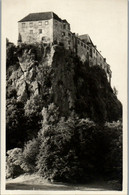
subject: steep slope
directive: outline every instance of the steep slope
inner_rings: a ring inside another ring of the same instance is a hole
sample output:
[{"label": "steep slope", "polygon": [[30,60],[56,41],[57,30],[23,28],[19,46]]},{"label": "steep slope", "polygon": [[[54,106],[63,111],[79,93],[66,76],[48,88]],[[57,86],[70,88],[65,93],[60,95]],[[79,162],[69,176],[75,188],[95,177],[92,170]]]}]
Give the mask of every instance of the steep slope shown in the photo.
[{"label": "steep slope", "polygon": [[110,85],[107,80],[105,72],[99,66],[89,67],[87,62],[84,64],[82,64],[78,57],[74,54],[60,46],[56,47],[48,47],[45,51],[41,44],[34,46],[24,45],[20,48],[17,48],[17,54],[19,66],[17,64],[17,69],[15,64],[7,69],[7,92],[10,91],[10,84],[11,82],[11,87],[17,91],[16,96],[17,101],[22,101],[25,105],[28,100],[38,95],[42,96],[42,101],[45,107],[46,106],[53,101],[59,108],[61,115],[68,116],[73,109],[81,117],[88,117],[95,121],[100,122],[111,121],[115,121],[121,118],[122,112],[122,108],[121,104],[114,93]]},{"label": "steep slope", "polygon": [[8,43],[7,48],[7,89],[6,93],[7,97],[6,105],[7,109],[6,114],[6,140],[8,177],[13,177],[26,172],[32,173],[37,172],[47,179],[51,180],[73,182],[86,182],[100,177],[113,180],[117,179],[121,189],[122,175],[122,125],[121,121],[122,115],[122,106],[113,91],[102,68],[98,66],[90,67],[88,60],[83,64],[77,56],[69,50],[65,50],[62,45],[44,45],[40,44],[28,45],[23,44],[17,47]]}]

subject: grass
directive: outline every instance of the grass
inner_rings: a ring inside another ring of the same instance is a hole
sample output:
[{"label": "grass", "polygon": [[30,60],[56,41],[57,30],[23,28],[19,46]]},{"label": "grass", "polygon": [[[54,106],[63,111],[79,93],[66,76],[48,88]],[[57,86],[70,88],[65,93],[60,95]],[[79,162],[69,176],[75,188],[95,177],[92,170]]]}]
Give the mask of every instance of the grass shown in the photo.
[{"label": "grass", "polygon": [[95,183],[81,184],[72,184],[56,182],[52,183],[45,180],[39,176],[34,174],[32,175],[23,175],[18,177],[14,179],[8,179],[6,183],[6,190],[38,190],[55,191],[73,191],[77,190],[82,191],[107,191],[116,190],[120,190],[120,188],[118,186],[112,185],[112,182],[99,181],[93,182]]}]

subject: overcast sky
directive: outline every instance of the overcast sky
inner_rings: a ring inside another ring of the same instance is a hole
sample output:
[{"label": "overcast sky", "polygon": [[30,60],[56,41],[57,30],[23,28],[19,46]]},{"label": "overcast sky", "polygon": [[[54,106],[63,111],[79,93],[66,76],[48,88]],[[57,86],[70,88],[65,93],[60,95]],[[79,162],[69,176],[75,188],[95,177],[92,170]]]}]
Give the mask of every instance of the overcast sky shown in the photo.
[{"label": "overcast sky", "polygon": [[67,20],[71,26],[71,31],[80,34],[89,34],[94,44],[101,53],[107,60],[107,63],[110,64],[112,72],[112,86],[115,86],[118,91],[118,97],[122,102],[126,101],[127,73],[127,0],[2,0],[2,8],[3,26],[4,36],[9,38],[11,42],[17,43],[18,33],[18,21],[30,13],[39,12],[53,11],[60,17]]}]

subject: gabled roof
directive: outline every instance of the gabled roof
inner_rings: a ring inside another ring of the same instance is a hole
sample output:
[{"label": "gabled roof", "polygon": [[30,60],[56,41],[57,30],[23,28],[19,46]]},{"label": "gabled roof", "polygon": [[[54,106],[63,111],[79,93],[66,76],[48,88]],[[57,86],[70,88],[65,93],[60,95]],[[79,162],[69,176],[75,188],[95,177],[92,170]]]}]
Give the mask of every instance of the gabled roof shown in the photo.
[{"label": "gabled roof", "polygon": [[59,21],[63,21],[53,12],[42,12],[38,13],[32,13],[28,15],[19,21],[20,22],[34,21],[47,20],[54,18],[55,19]]},{"label": "gabled roof", "polygon": [[69,24],[65,18],[64,20],[61,20],[65,23],[68,23]]},{"label": "gabled roof", "polygon": [[81,35],[78,37],[86,43],[92,43],[90,44],[94,45],[91,39],[88,34],[83,34],[85,35]]}]

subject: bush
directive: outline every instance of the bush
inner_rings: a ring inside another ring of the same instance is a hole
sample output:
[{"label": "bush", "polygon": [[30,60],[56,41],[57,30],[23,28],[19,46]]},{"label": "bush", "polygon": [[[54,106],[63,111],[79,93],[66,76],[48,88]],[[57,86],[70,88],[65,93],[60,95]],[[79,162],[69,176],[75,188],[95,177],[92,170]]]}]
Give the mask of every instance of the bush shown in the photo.
[{"label": "bush", "polygon": [[24,107],[25,111],[25,116],[27,120],[25,121],[27,122],[26,126],[27,134],[27,138],[28,140],[32,139],[37,136],[37,133],[41,128],[42,127],[41,122],[42,116],[41,112],[43,105],[43,101],[41,97],[41,96],[38,95],[34,97],[29,99],[26,103]]},{"label": "bush", "polygon": [[18,176],[23,173],[24,173],[23,168],[22,170],[21,166],[23,162],[23,160],[22,149],[20,148],[15,148],[11,150],[9,150],[7,151],[7,155],[6,162],[7,160],[6,164],[7,172],[6,176],[7,178],[11,177],[13,178]]},{"label": "bush", "polygon": [[6,112],[6,145],[6,149],[8,150],[16,147],[20,148],[23,147],[24,144],[23,144],[26,139],[27,135],[26,128],[26,118],[24,114],[24,110],[23,106],[24,106],[22,102],[18,102],[16,99],[12,98],[8,99],[7,98],[6,107],[7,111]]},{"label": "bush", "polygon": [[123,182],[122,181],[122,144],[122,123],[119,121],[111,123],[106,123],[104,129],[105,135],[109,141],[109,149],[105,159],[105,167],[104,165],[106,179],[111,180],[115,180],[119,183]]},{"label": "bush", "polygon": [[22,164],[22,168],[23,168],[25,172],[30,172],[32,173],[36,171],[36,157],[39,152],[39,140],[34,138],[33,139],[28,141],[25,145],[23,151],[23,155],[24,163]]},{"label": "bush", "polygon": [[13,65],[17,64],[15,63],[18,62],[18,60],[16,54],[17,49],[15,45],[13,43],[7,42],[6,45],[6,67],[8,67],[12,65]]}]

